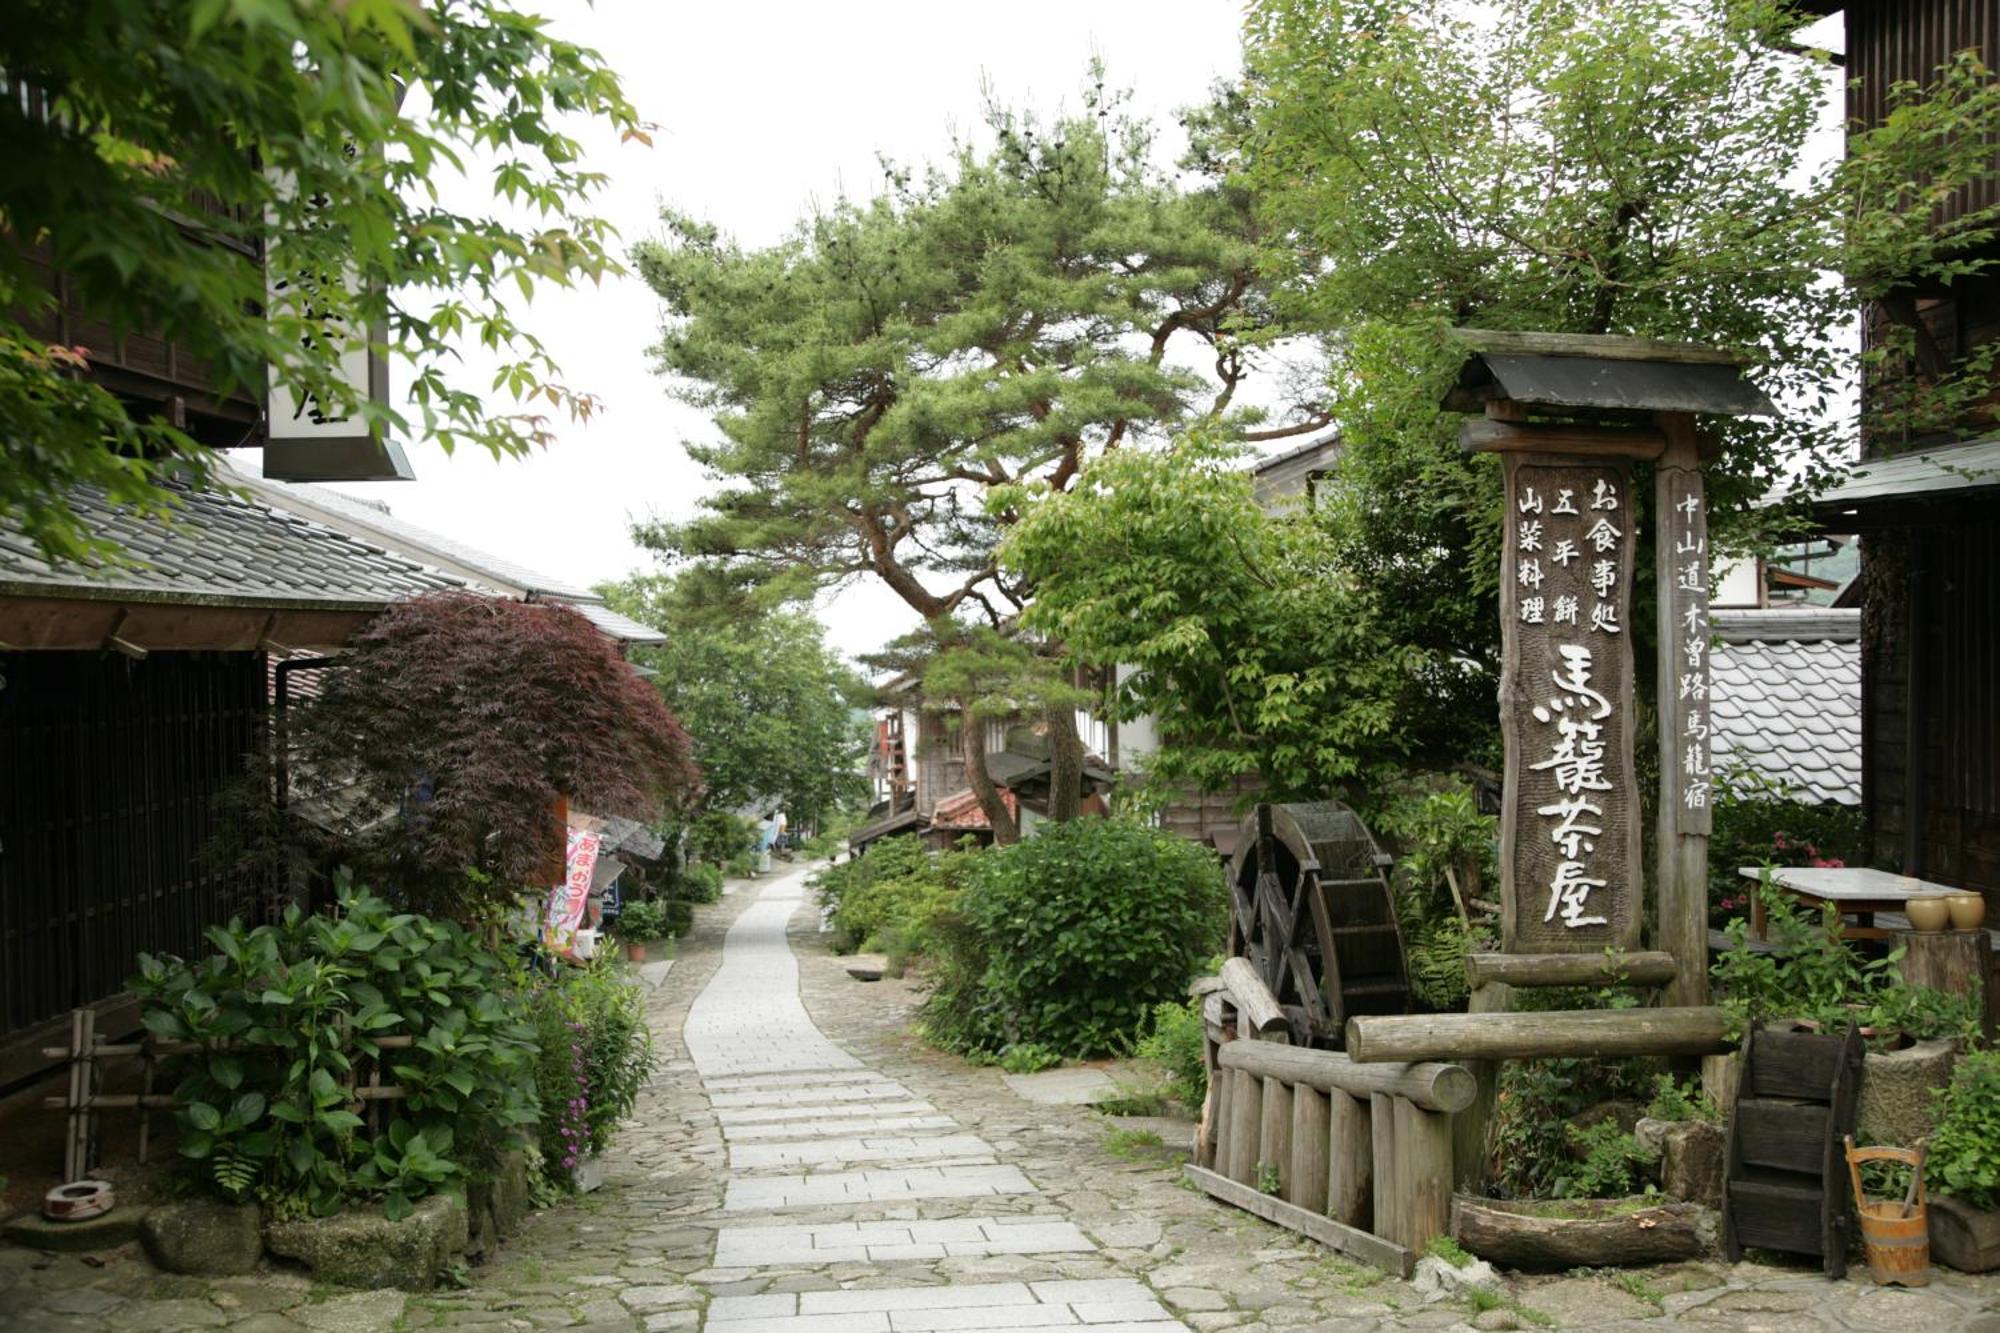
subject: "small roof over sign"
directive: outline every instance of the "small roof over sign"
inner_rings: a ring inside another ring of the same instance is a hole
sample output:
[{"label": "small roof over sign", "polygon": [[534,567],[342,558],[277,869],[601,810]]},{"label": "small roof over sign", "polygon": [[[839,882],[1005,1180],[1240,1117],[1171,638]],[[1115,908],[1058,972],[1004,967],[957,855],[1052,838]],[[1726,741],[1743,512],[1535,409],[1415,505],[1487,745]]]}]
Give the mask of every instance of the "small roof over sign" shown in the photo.
[{"label": "small roof over sign", "polygon": [[1775,416],[1777,410],[1766,395],[1745,378],[1740,357],[1706,346],[1618,336],[1454,329],[1451,335],[1470,352],[1445,403],[1456,410],[1476,411],[1488,399],[1507,399],[1536,406],[1630,412],[1686,412],[1736,416]]}]

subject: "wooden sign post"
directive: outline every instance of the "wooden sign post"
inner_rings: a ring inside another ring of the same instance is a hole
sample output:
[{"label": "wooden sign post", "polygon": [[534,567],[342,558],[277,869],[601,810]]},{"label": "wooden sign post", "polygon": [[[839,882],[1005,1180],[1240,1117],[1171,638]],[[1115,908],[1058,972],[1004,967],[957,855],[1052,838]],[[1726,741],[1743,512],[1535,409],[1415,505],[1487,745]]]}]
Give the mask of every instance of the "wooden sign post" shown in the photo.
[{"label": "wooden sign post", "polygon": [[1658,574],[1658,711],[1661,772],[1657,824],[1658,947],[1676,958],[1676,976],[1667,989],[1669,1005],[1707,1004],[1707,864],[1713,790],[1711,753],[1709,571],[1706,495],[1691,416],[1662,413],[1659,418],[1668,445],[1655,467],[1655,561]]},{"label": "wooden sign post", "polygon": [[1503,948],[1512,953],[1554,954],[1637,947],[1644,899],[1640,810],[1634,754],[1633,652],[1628,629],[1638,509],[1632,502],[1630,463],[1624,458],[1510,452],[1505,455],[1505,534],[1500,596],[1503,627],[1501,719],[1506,752],[1500,851]]}]

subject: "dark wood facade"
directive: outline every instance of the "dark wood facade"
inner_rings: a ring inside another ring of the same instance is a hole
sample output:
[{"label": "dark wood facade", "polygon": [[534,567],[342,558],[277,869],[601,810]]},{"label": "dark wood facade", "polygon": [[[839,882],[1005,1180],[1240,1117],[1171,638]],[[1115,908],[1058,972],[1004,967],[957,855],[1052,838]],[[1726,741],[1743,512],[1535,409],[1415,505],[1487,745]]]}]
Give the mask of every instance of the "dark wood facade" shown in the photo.
[{"label": "dark wood facade", "polygon": [[[1827,521],[1862,537],[1864,791],[1875,863],[1924,878],[1979,889],[2000,909],[2000,501],[1991,490],[1970,489],[1927,497],[1881,496]],[[1810,0],[1808,11],[1844,14],[1849,123],[1862,129],[1884,123],[1896,84],[1928,85],[1958,52],[1974,50],[1989,68],[2000,67],[2000,4],[1987,0]],[[1919,320],[1936,354],[1948,363],[2000,338],[2000,276],[1980,273],[1932,290],[1910,290],[1906,310],[1864,312],[1864,339],[1872,341],[1891,315]],[[1955,431],[1916,438],[1874,425],[1863,432],[1864,459],[1881,459],[1994,432],[1996,392]],[[1939,207],[1940,225],[2000,204],[2000,178],[1969,183]],[[1883,367],[1878,375],[1918,375],[1917,366]],[[1864,397],[1881,389],[1880,377],[1864,388]]]},{"label": "dark wood facade", "polygon": [[[267,719],[264,654],[251,652],[153,652],[140,662],[114,653],[16,652],[0,654],[0,749],[7,777],[0,790],[0,1052],[13,1037],[123,991],[139,951],[199,953],[203,928],[237,912],[240,882],[207,864],[202,854],[213,828],[217,792],[242,773]],[[8,1063],[0,1054],[0,1083],[7,1082]]]},{"label": "dark wood facade", "polygon": [[1885,524],[1862,534],[1867,555],[1863,642],[1864,792],[1875,862],[1919,877],[1983,890],[2000,911],[2000,499],[1970,497],[1873,515],[1870,521]]}]

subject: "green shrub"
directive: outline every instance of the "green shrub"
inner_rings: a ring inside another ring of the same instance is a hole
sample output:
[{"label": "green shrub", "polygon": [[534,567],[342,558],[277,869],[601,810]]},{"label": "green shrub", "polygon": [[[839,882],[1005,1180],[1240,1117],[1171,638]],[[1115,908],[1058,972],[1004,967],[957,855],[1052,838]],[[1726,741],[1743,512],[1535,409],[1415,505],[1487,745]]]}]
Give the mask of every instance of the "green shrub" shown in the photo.
[{"label": "green shrub", "polygon": [[699,904],[713,903],[721,899],[724,880],[721,868],[710,863],[692,862],[680,871],[674,880],[671,896],[681,902]]},{"label": "green shrub", "polygon": [[1881,959],[1867,959],[1842,932],[1839,905],[1827,902],[1820,913],[1810,913],[1770,882],[1769,871],[1750,888],[1764,897],[1769,951],[1752,950],[1747,921],[1735,918],[1724,930],[1730,944],[1710,969],[1732,1036],[1740,1035],[1751,1022],[1764,1019],[1809,1019],[1828,1031],[1841,1031],[1851,1022],[1876,1030],[1882,1042],[1903,1031],[1916,1038],[1973,1037],[1978,1031],[1979,1015],[1973,998],[1905,982],[1899,970],[1900,946]]},{"label": "green shrub", "polygon": [[[1571,1121],[1590,1108],[1610,1100],[1640,1101],[1653,1096],[1658,1063],[1647,1059],[1539,1058],[1501,1062],[1498,1093],[1490,1140],[1490,1173],[1498,1192],[1507,1197],[1546,1199],[1571,1194],[1578,1167],[1569,1128]],[[1516,1008],[1543,1010],[1629,1007],[1638,1001],[1630,991],[1551,988],[1515,991]]]},{"label": "green shrub", "polygon": [[1058,1067],[1063,1063],[1063,1056],[1057,1051],[1045,1046],[1033,1043],[1025,1043],[1010,1046],[1000,1053],[999,1066],[1004,1072],[1015,1074],[1028,1074]]},{"label": "green shrub", "polygon": [[1937,1126],[1929,1145],[1925,1177],[1930,1188],[1981,1209],[2000,1208],[2000,1051],[1974,1051],[1960,1059],[1949,1085],[1933,1094],[1933,1111]]},{"label": "green shrub", "polygon": [[698,817],[688,825],[684,837],[689,861],[721,865],[753,852],[757,844],[757,825],[746,818],[723,811],[711,811]]},{"label": "green shrub", "polygon": [[1646,1116],[1663,1121],[1693,1121],[1718,1122],[1723,1118],[1711,1098],[1692,1079],[1684,1085],[1667,1072],[1655,1076],[1654,1094],[1646,1110]]},{"label": "green shrub", "polygon": [[1466,953],[1493,946],[1490,930],[1465,923],[1446,876],[1447,869],[1458,877],[1461,894],[1471,893],[1475,884],[1490,878],[1496,850],[1497,819],[1480,813],[1472,791],[1455,777],[1441,789],[1419,791],[1388,802],[1378,819],[1384,831],[1402,850],[1397,863],[1395,904],[1404,938],[1409,979],[1414,999],[1435,1011],[1464,1008],[1469,992],[1464,963]]},{"label": "green shrub", "polygon": [[1207,1088],[1207,1070],[1205,1060],[1205,1031],[1199,997],[1182,1002],[1163,1002],[1154,1008],[1152,1030],[1137,1044],[1136,1055],[1160,1067],[1166,1077],[1166,1090],[1186,1107],[1199,1107],[1205,1100]]},{"label": "green shrub", "polygon": [[615,931],[620,938],[631,941],[646,941],[660,939],[674,933],[671,928],[672,920],[666,902],[656,899],[636,899],[625,902],[615,922]]},{"label": "green shrub", "polygon": [[[520,969],[457,924],[400,912],[342,880],[332,916],[287,909],[278,923],[247,929],[238,921],[205,932],[217,952],[191,963],[142,954],[133,989],[143,1001],[142,1022],[156,1037],[230,1047],[174,1061],[181,1155],[200,1166],[203,1186],[231,1199],[256,1194],[274,1205],[326,1215],[354,1197],[380,1196],[392,1218],[408,1214],[417,1198],[490,1169],[512,1133],[538,1119],[529,1073],[535,1062],[534,1030],[522,1021]],[[344,1086],[359,1058],[382,1055],[377,1038],[409,1035],[414,1044],[383,1054],[384,1073],[407,1091],[404,1101],[383,1103],[384,1129],[371,1139]]]},{"label": "green shrub", "polygon": [[[1203,961],[1217,949],[1224,921],[1222,879],[1212,854],[1172,834],[1121,820],[1088,818],[1045,826],[1023,843],[983,853],[975,862],[958,910],[985,965],[974,996],[952,996],[943,1006],[976,1017],[982,1044],[1002,1036],[1001,1045],[1033,1043],[1083,1058],[1112,1051],[1130,1041],[1156,1004],[1178,998]],[[967,942],[941,911],[933,930],[945,944]],[[961,966],[953,981],[962,985],[970,969]]]},{"label": "green shrub", "polygon": [[1568,1127],[1567,1134],[1575,1151],[1582,1154],[1582,1160],[1554,1182],[1554,1194],[1564,1198],[1614,1198],[1636,1194],[1648,1185],[1655,1158],[1639,1146],[1633,1134],[1622,1129],[1616,1121],[1606,1119],[1582,1129]]},{"label": "green shrub", "polygon": [[835,947],[844,953],[865,947],[903,955],[931,953],[934,922],[953,906],[979,852],[968,849],[939,853],[927,851],[915,837],[901,837],[873,843],[861,857],[823,869],[813,880],[814,890],[836,932]]},{"label": "green shrub", "polygon": [[654,1066],[655,1058],[640,991],[605,957],[583,967],[566,967],[535,993],[531,1010],[540,1053],[534,1073],[542,1112],[537,1131],[545,1170],[558,1181],[569,1184],[583,1158],[604,1151],[618,1122],[630,1111]]}]

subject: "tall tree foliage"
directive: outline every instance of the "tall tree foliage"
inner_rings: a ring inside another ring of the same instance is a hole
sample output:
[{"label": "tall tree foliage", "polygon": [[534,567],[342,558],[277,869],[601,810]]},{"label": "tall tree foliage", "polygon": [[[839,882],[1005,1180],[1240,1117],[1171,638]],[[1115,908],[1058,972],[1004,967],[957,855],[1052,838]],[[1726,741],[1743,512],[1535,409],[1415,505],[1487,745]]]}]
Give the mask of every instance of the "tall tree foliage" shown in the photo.
[{"label": "tall tree foliage", "polygon": [[[135,409],[82,375],[94,349],[51,345],[29,330],[54,297],[35,285],[24,247],[43,245],[93,317],[182,342],[212,369],[223,390],[263,394],[267,364],[299,394],[383,430],[515,454],[550,439],[547,412],[587,416],[595,400],[564,385],[540,341],[512,310],[541,283],[594,279],[616,266],[605,248],[611,228],[584,207],[601,182],[558,122],[572,114],[604,119],[631,138],[645,134],[615,77],[595,52],[552,37],[547,21],[498,0],[381,0],[344,4],[241,0],[164,4],[124,0],[22,0],[0,24],[0,68],[10,89],[0,109],[0,413],[9,437],[0,461],[0,504],[46,552],[71,558],[110,552],[80,526],[68,497],[82,483],[120,503],[165,507],[164,476],[207,469],[208,450],[163,416]],[[411,411],[360,402],[335,377],[340,356],[386,329],[375,350],[411,361]],[[459,168],[488,174],[494,208],[464,211],[445,202],[435,176]],[[500,362],[491,386],[450,383],[444,367],[468,337]],[[46,100],[46,115],[27,115],[21,89]]]},{"label": "tall tree foliage", "polygon": [[961,143],[946,165],[920,174],[892,171],[885,191],[866,202],[840,201],[776,246],[746,251],[687,215],[668,214],[666,238],[638,248],[638,265],[669,313],[656,357],[684,399],[713,412],[718,438],[687,447],[724,485],[692,522],[653,528],[644,539],[672,555],[721,567],[770,598],[799,597],[854,576],[880,580],[927,620],[956,617],[1004,626],[1033,590],[999,568],[994,547],[1017,511],[985,504],[994,490],[1026,482],[1065,491],[1089,457],[1203,421],[1242,431],[1254,422],[1235,402],[1266,332],[1253,221],[1239,189],[1180,189],[1153,166],[1148,129],[1120,115],[1098,84],[1080,112],[1046,122],[997,110],[989,116],[990,146]]},{"label": "tall tree foliage", "polygon": [[1033,506],[1002,547],[1005,563],[1039,588],[1027,621],[1088,661],[1126,665],[1112,702],[1120,719],[1152,717],[1162,747],[1142,762],[1150,778],[1215,790],[1250,775],[1278,798],[1316,799],[1415,763],[1447,764],[1463,756],[1464,735],[1426,723],[1465,672],[1457,662],[1429,660],[1416,648],[1391,642],[1381,629],[1385,605],[1398,594],[1343,567],[1323,527],[1301,516],[1264,512],[1235,456],[1195,438],[1167,452],[1125,451],[1094,461],[1073,490]]},{"label": "tall tree foliage", "polygon": [[665,632],[668,644],[635,650],[635,660],[656,672],[653,683],[687,730],[705,779],[704,801],[711,809],[731,811],[762,804],[782,805],[796,823],[809,825],[865,793],[860,767],[867,736],[855,713],[869,698],[864,681],[825,643],[823,628],[809,616],[791,613],[762,614],[716,623],[700,619],[702,595],[712,590],[704,580],[685,590],[678,581],[639,576],[603,589],[614,607]]},{"label": "tall tree foliage", "polygon": [[653,820],[695,795],[701,781],[686,733],[655,691],[590,623],[568,607],[443,592],[399,603],[370,623],[295,720],[291,734],[293,770],[300,788],[355,816],[337,849],[421,910],[458,915],[493,896],[506,903],[521,886],[541,886],[562,855],[562,829],[554,815],[560,798],[591,814]]}]

